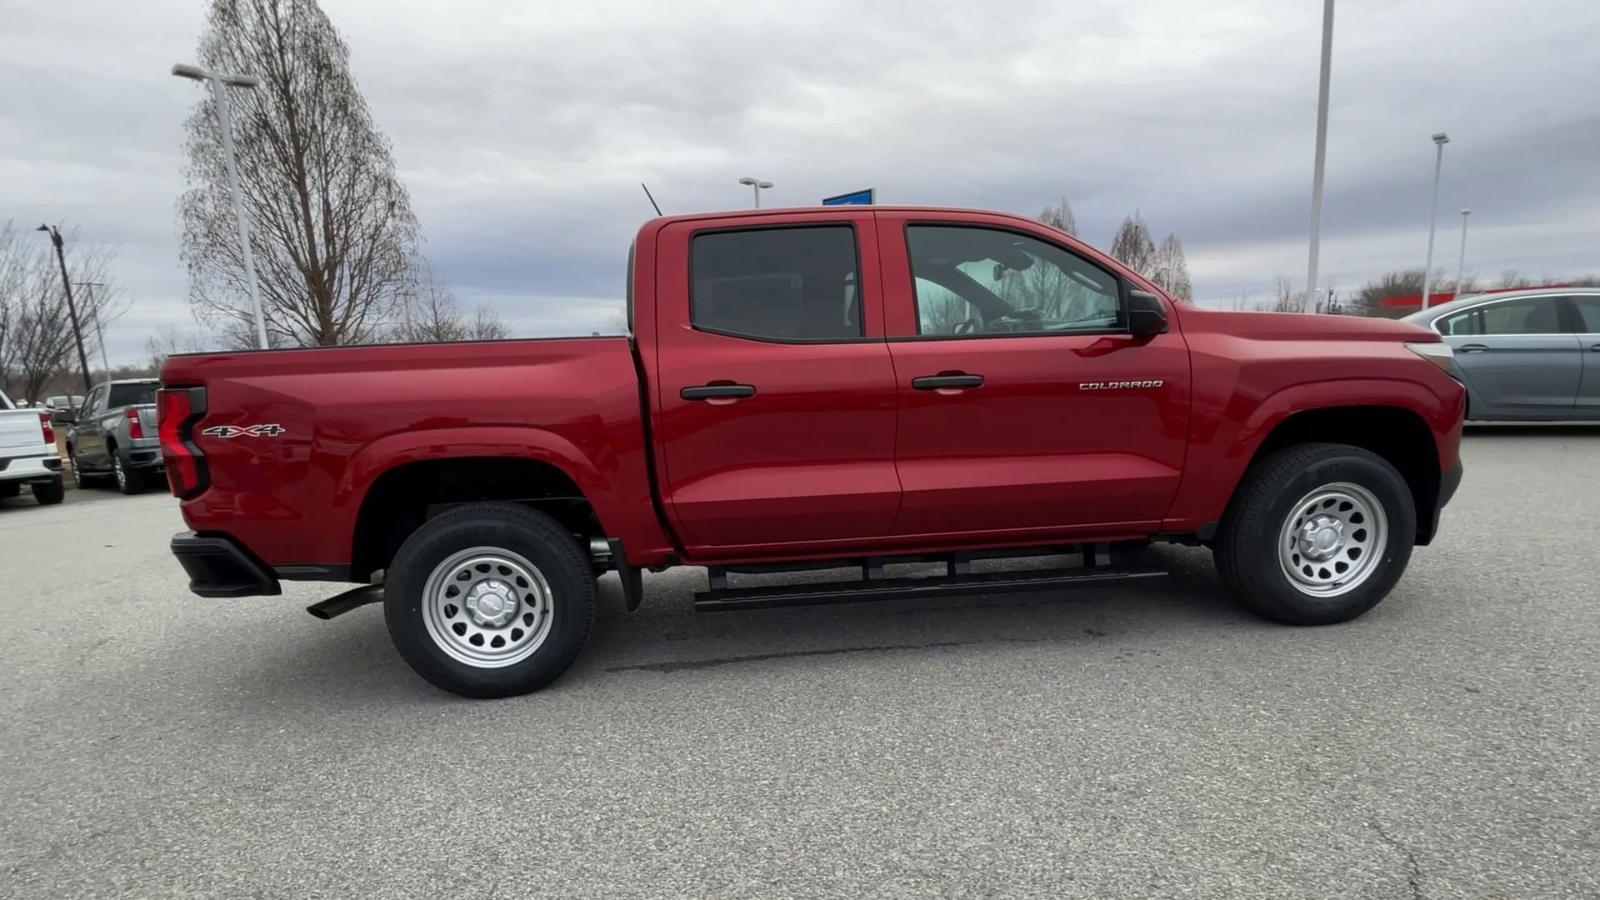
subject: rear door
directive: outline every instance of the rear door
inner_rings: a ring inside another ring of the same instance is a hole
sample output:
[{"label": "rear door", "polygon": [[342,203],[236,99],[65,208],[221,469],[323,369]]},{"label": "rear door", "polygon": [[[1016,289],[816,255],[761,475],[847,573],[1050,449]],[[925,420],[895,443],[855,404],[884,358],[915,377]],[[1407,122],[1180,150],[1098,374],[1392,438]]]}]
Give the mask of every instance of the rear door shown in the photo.
[{"label": "rear door", "polygon": [[1560,419],[1572,415],[1583,370],[1582,352],[1566,299],[1558,296],[1534,296],[1491,301],[1442,318],[1438,327],[1446,342],[1453,346],[1456,358],[1473,393],[1474,407],[1470,413],[1473,419],[1516,418]]},{"label": "rear door", "polygon": [[896,460],[904,497],[894,530],[903,535],[1012,532],[1042,538],[1121,526],[1144,532],[1160,523],[1178,487],[1185,452],[1190,400],[1190,364],[1186,345],[1169,308],[1170,331],[1152,338],[1135,339],[1126,331],[1126,282],[1108,267],[1047,229],[1026,228],[1010,218],[977,215],[928,221],[911,212],[881,211],[879,221],[887,322],[900,402]]},{"label": "rear door", "polygon": [[740,548],[764,548],[759,552],[829,552],[819,542],[851,540],[888,534],[900,497],[894,467],[895,379],[882,331],[877,262],[871,210],[844,218],[801,213],[674,223],[659,232],[656,264],[656,345],[653,399],[658,411],[663,459],[662,497],[690,555],[736,556]]},{"label": "rear door", "polygon": [[1577,336],[1581,346],[1582,372],[1575,407],[1575,416],[1579,418],[1592,419],[1600,418],[1600,294],[1571,295],[1569,299],[1578,317],[1578,327],[1580,332]]}]

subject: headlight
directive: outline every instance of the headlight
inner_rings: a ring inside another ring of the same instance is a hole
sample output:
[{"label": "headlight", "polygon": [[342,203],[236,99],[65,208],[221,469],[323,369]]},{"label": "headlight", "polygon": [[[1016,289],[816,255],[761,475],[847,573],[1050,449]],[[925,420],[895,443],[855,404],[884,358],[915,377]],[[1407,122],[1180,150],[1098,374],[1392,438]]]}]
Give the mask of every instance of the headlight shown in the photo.
[{"label": "headlight", "polygon": [[1413,352],[1434,365],[1456,380],[1461,381],[1460,371],[1456,365],[1452,346],[1443,342],[1409,342],[1404,345]]}]

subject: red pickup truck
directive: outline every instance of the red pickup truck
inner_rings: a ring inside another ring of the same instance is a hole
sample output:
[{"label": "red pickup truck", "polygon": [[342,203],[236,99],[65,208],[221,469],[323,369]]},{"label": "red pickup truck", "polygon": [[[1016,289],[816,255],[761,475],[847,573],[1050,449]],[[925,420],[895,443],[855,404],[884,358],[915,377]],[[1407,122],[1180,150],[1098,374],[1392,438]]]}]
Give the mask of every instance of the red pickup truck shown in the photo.
[{"label": "red pickup truck", "polygon": [[[628,259],[628,336],[222,353],[170,357],[162,373],[159,429],[171,485],[190,530],[171,543],[201,597],[272,595],[286,578],[363,585],[310,608],[324,618],[379,599],[399,653],[427,680],[465,696],[530,692],[558,676],[583,645],[594,621],[597,574],[616,569],[629,609],[642,598],[641,570],[683,565],[708,567],[702,610],[1037,589],[1146,574],[1127,551],[1155,540],[1211,546],[1223,584],[1264,615],[1296,625],[1346,621],[1375,606],[1397,582],[1415,544],[1427,545],[1462,474],[1458,455],[1465,396],[1450,350],[1433,331],[1388,320],[1207,310],[1176,301],[1147,280],[1074,238],[1028,219],[987,212],[895,206],[724,212],[653,219],[639,230]],[[749,585],[741,572],[847,568],[849,579]],[[975,558],[1054,554],[1063,567],[977,566]],[[905,561],[924,564],[912,577],[884,569]]]}]

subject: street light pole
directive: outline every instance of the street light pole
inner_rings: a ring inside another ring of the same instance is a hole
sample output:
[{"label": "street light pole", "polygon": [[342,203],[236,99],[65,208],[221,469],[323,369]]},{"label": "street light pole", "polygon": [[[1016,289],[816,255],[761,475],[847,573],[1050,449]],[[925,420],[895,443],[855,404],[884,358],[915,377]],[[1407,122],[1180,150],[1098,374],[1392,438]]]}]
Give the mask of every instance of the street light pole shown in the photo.
[{"label": "street light pole", "polygon": [[751,177],[744,177],[739,179],[739,183],[743,185],[751,186],[754,194],[754,208],[760,209],[760,191],[764,189],[769,189],[773,187],[773,182],[761,180]]},{"label": "street light pole", "polygon": [[217,113],[233,207],[236,215],[238,234],[245,266],[247,286],[251,302],[259,349],[268,349],[268,338],[256,278],[247,220],[244,212],[231,129],[231,115],[224,84],[254,89],[260,82],[255,76],[222,74],[193,65],[179,64],[172,67],[172,75],[209,83]]},{"label": "street light pole", "polygon": [[1464,207],[1461,211],[1462,224],[1457,276],[1455,284],[1455,298],[1460,298],[1463,293],[1464,266],[1466,242],[1468,226],[1468,219],[1471,213],[1470,209]]},{"label": "street light pole", "polygon": [[88,312],[92,318],[101,355],[103,368],[106,378],[110,379],[110,369],[104,336],[101,312],[93,297],[93,288],[106,286],[102,282],[77,282],[77,286],[89,289],[89,305]]},{"label": "street light pole", "polygon": [[1314,309],[1319,265],[1320,222],[1322,208],[1326,146],[1334,0],[1324,0],[1317,130],[1314,163],[1313,189],[1308,272],[1306,284],[1307,300]]},{"label": "street light pole", "polygon": [[1443,145],[1450,141],[1446,132],[1438,132],[1431,136],[1436,146],[1436,162],[1432,203],[1430,211],[1430,222],[1423,291],[1421,305],[1423,309],[1429,308],[1432,283],[1432,262],[1435,239],[1435,233],[1442,162]]},{"label": "street light pole", "polygon": [[72,327],[86,395],[90,392],[92,385],[81,333],[80,323],[77,313],[70,280],[64,260],[64,242],[58,228],[41,224],[36,230],[45,232],[49,235],[57,257],[68,306],[71,325]]}]

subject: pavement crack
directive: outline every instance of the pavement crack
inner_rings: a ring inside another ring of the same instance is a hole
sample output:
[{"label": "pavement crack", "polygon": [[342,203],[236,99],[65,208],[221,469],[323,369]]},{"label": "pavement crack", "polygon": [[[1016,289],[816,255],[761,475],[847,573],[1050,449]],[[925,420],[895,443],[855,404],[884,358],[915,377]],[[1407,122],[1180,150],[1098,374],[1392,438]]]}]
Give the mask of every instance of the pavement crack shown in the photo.
[{"label": "pavement crack", "polygon": [[933,649],[974,645],[984,641],[951,641],[917,644],[893,644],[827,649],[794,651],[721,657],[697,660],[669,661],[654,663],[609,667],[606,671],[611,672],[642,671],[668,673],[779,659],[806,657],[891,652],[896,651]]},{"label": "pavement crack", "polygon": [[1412,900],[1423,900],[1423,896],[1421,881],[1422,875],[1418,858],[1414,850],[1392,837],[1377,822],[1371,822],[1370,826],[1385,844],[1405,855],[1408,867],[1407,880],[1410,889]]}]

